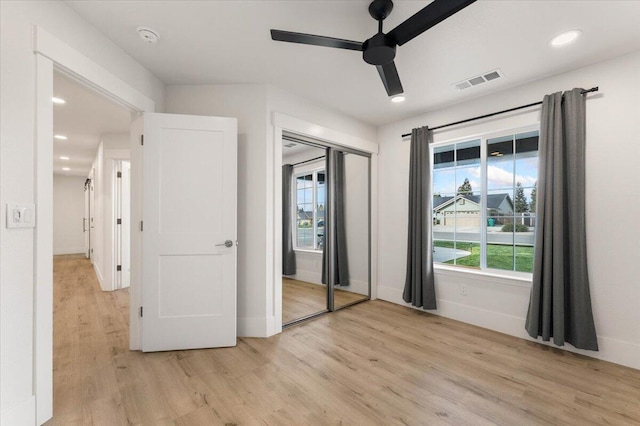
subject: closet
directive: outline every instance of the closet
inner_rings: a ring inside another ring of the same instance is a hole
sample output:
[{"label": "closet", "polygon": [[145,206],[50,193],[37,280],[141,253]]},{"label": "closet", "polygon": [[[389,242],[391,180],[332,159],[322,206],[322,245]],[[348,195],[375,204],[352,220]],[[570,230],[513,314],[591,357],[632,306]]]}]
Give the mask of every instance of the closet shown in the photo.
[{"label": "closet", "polygon": [[370,299],[371,293],[371,191],[371,159],[368,153],[336,146],[326,142],[283,132],[282,195],[283,225],[283,261],[282,294],[283,326],[290,325]]}]

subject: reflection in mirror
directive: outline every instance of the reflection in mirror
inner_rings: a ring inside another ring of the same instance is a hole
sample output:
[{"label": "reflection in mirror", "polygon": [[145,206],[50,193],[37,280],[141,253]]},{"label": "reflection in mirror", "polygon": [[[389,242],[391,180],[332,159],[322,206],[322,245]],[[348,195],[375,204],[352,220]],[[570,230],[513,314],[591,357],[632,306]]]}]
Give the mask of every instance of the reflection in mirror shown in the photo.
[{"label": "reflection in mirror", "polygon": [[287,324],[328,310],[327,299],[327,287],[321,283],[322,269],[322,252],[324,245],[324,227],[326,200],[325,149],[290,140],[283,139],[283,210],[282,323]]},{"label": "reflection in mirror", "polygon": [[337,269],[334,290],[334,310],[370,298],[369,273],[370,245],[369,222],[369,199],[370,195],[369,186],[369,158],[357,154],[334,151],[336,156],[335,197],[335,207],[334,212],[336,239],[336,256]]}]

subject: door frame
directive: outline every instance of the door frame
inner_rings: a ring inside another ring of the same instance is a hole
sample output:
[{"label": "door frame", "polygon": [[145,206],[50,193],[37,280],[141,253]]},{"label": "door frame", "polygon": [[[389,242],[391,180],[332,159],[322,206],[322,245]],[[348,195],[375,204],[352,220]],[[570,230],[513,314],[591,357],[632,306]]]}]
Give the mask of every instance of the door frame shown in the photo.
[{"label": "door frame", "polygon": [[[113,199],[114,209],[114,219],[121,219],[121,223],[114,226],[114,267],[121,264],[121,270],[118,274],[117,268],[114,277],[114,289],[128,288],[130,285],[130,272],[125,269],[130,268],[131,260],[131,245],[130,241],[131,237],[131,183],[130,179],[131,169],[131,163],[129,158],[114,160],[114,195]],[[124,286],[124,277],[127,277],[127,285]],[[125,262],[126,257],[125,254],[128,254],[128,260]],[[121,173],[121,177],[119,179],[117,173]],[[128,226],[129,232],[124,231]],[[129,207],[127,212],[125,206]],[[129,166],[125,167],[125,163]]]},{"label": "door frame", "polygon": [[83,219],[83,231],[85,239],[85,257],[90,260],[91,248],[90,218],[91,210],[91,201],[90,203],[91,195],[91,174],[87,178],[85,182],[84,188],[85,196],[84,205],[85,213]]},{"label": "door frame", "polygon": [[[53,151],[51,141],[53,137],[53,72],[57,70],[133,111],[132,118],[142,113],[155,111],[155,102],[110,72],[39,26],[33,26],[33,48],[36,64],[36,108],[35,137],[35,200],[38,210],[38,223],[35,230],[34,245],[34,342],[33,354],[34,392],[36,399],[36,424],[42,424],[53,416],[53,246],[53,191],[51,181],[53,170]],[[132,288],[130,292],[130,309],[133,313],[130,320],[130,350],[138,349],[139,321],[135,313],[141,285],[136,285],[136,291]],[[141,199],[141,189],[138,185],[141,170],[138,151],[140,147],[132,143],[131,149],[132,179],[131,191],[132,199]],[[132,231],[131,240],[132,248],[131,253],[132,277],[139,272],[138,258],[139,234]],[[141,216],[137,203],[132,203],[132,221]],[[132,284],[141,282],[132,278]]]},{"label": "door frame", "polygon": [[268,335],[276,334],[282,332],[282,187],[282,133],[286,131],[321,141],[333,146],[356,150],[371,154],[370,165],[370,249],[371,253],[370,262],[370,273],[371,301],[377,298],[377,266],[378,254],[377,250],[378,236],[377,188],[378,184],[378,144],[361,138],[338,131],[322,125],[277,112],[272,115],[273,134],[271,150],[273,154],[271,175],[273,180],[267,200],[273,200],[271,205],[266,208],[273,212],[272,223],[273,233],[267,235],[267,245],[274,248],[266,254],[271,258],[268,263],[271,267],[268,276],[268,288],[271,294],[268,298],[268,312],[273,312],[273,328],[268,331]]},{"label": "door frame", "polygon": [[[112,250],[112,271],[111,290],[118,290],[123,288],[123,278],[125,274],[123,258],[125,244],[129,246],[128,252],[130,253],[131,215],[131,208],[126,216],[123,206],[127,205],[131,206],[130,185],[128,185],[127,192],[123,189],[127,187],[124,183],[123,163],[129,163],[129,175],[131,168],[127,152],[126,154],[127,158],[121,158],[123,155],[107,158],[111,165],[112,204],[111,208],[112,212],[111,222],[112,230],[111,234]],[[129,239],[126,238],[126,234],[123,230],[125,222],[129,228]],[[116,270],[119,264],[121,267],[121,271]],[[128,195],[128,199],[125,204],[125,196]],[[120,219],[122,223],[115,222]],[[121,150],[115,150],[114,151],[121,152]],[[131,263],[129,255],[129,265]],[[119,173],[121,177],[117,177]]]}]

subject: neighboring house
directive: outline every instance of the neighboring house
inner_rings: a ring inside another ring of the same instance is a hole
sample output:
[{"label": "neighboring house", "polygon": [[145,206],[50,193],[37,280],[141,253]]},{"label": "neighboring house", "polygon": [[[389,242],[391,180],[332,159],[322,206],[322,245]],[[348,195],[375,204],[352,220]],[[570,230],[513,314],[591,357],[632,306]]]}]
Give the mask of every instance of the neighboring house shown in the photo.
[{"label": "neighboring house", "polygon": [[[297,212],[298,226],[311,226],[313,221],[314,211],[305,211],[300,208]],[[324,221],[324,210],[317,210],[316,214],[318,222]],[[318,224],[319,227],[322,227],[323,225]]]},{"label": "neighboring house", "polygon": [[[481,218],[480,210],[481,206],[480,195],[466,195],[460,194],[456,196],[433,197],[433,220],[436,225],[468,227],[479,227]],[[487,217],[513,216],[514,212],[513,202],[507,193],[491,194],[487,196]]]}]

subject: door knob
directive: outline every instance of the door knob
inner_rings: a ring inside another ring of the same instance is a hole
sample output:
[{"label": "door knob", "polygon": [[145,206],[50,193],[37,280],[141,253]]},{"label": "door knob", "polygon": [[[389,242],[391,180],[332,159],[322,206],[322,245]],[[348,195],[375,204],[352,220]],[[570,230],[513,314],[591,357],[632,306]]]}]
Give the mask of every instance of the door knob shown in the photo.
[{"label": "door knob", "polygon": [[224,246],[228,248],[231,248],[233,246],[233,242],[230,240],[226,240],[224,243],[220,244],[216,244],[216,247],[220,246]]}]

